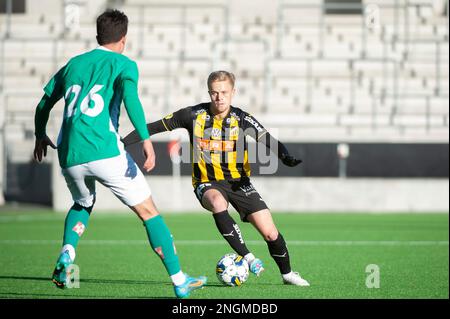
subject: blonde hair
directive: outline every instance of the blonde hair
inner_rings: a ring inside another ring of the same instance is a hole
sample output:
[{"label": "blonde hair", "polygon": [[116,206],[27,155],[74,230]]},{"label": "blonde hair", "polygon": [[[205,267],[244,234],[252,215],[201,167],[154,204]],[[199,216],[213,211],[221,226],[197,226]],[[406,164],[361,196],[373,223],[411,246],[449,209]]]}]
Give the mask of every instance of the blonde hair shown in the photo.
[{"label": "blonde hair", "polygon": [[207,81],[208,89],[212,88],[211,87],[211,84],[216,81],[224,81],[228,80],[231,84],[234,89],[235,81],[235,77],[233,73],[227,71],[219,70],[220,71],[215,71],[210,74]]}]

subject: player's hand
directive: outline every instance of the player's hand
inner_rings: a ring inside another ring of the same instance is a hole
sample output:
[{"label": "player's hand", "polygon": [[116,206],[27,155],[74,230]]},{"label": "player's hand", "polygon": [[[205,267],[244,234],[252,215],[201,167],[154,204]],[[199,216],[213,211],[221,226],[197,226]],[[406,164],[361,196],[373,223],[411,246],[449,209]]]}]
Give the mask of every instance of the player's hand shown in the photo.
[{"label": "player's hand", "polygon": [[143,165],[144,170],[147,172],[151,171],[154,168],[155,164],[155,155],[152,143],[149,139],[145,139],[142,146],[143,148],[143,152],[146,159]]},{"label": "player's hand", "polygon": [[282,162],[287,166],[291,167],[295,167],[296,166],[302,162],[302,160],[296,158],[290,155],[286,154],[282,154],[281,157]]},{"label": "player's hand", "polygon": [[52,149],[56,149],[56,147],[49,137],[45,135],[43,138],[37,139],[36,139],[35,143],[35,147],[33,153],[34,158],[36,161],[41,162],[44,156],[45,158],[47,154],[47,146],[54,148]]}]

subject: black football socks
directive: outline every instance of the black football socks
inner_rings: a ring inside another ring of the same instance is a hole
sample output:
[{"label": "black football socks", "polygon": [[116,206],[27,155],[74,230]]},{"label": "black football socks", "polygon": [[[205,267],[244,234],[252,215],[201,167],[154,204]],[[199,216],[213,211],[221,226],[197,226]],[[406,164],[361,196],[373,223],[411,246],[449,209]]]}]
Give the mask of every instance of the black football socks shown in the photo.
[{"label": "black football socks", "polygon": [[290,260],[288,250],[284,239],[280,232],[277,239],[273,241],[266,241],[270,253],[272,257],[276,263],[279,268],[281,274],[287,274],[291,272]]},{"label": "black football socks", "polygon": [[213,216],[217,227],[220,232],[224,238],[229,244],[236,253],[242,256],[246,256],[249,252],[246,246],[244,241],[239,227],[232,218],[229,214],[227,210],[219,213],[214,213]]}]

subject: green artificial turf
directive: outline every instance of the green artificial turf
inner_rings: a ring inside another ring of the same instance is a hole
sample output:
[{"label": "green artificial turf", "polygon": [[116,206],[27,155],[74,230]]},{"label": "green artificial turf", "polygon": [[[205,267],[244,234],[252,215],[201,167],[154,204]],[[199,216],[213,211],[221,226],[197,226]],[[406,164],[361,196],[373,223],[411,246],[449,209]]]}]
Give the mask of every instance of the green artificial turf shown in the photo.
[{"label": "green artificial turf", "polygon": [[[311,283],[310,287],[283,286],[276,265],[269,255],[266,244],[251,225],[239,222],[249,249],[265,262],[265,272],[258,278],[252,275],[241,287],[227,287],[220,284],[215,274],[215,265],[221,256],[232,251],[217,231],[213,220],[207,212],[200,213],[163,215],[174,237],[183,270],[191,275],[206,275],[209,281],[206,288],[192,293],[191,298],[276,299],[321,298],[449,298],[449,214],[310,214],[274,213],[274,219],[288,244],[293,271],[298,271]],[[23,212],[1,210],[0,215],[0,298],[174,298],[173,288],[161,262],[149,246],[143,225],[132,213],[113,215],[93,213],[88,228],[78,246],[76,262],[80,270],[80,288],[60,290],[55,287],[50,279],[61,246],[64,218],[64,214],[53,213],[42,210]],[[366,278],[371,274],[365,271],[370,263],[379,266],[380,288],[366,288]],[[232,217],[238,220],[237,214],[233,212]]]}]

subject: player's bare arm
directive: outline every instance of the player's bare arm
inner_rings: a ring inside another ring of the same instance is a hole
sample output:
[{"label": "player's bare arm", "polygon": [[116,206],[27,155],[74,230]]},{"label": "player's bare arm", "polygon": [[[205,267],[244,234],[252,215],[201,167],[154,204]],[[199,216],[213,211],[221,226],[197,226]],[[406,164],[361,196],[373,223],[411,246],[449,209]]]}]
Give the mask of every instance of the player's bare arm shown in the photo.
[{"label": "player's bare arm", "polygon": [[143,168],[148,172],[152,170],[155,166],[155,154],[152,143],[149,139],[144,140],[142,147],[146,160],[144,163]]}]

